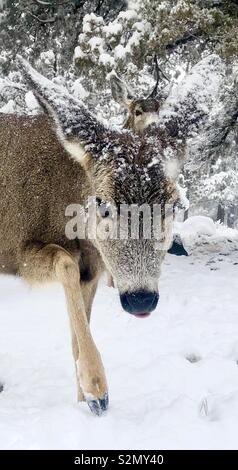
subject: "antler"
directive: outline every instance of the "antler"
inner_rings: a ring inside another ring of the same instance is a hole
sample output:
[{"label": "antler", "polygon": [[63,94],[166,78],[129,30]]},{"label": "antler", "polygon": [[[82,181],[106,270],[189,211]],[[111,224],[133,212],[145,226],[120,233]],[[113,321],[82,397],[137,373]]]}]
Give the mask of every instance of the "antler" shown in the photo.
[{"label": "antler", "polygon": [[158,86],[160,78],[160,76],[163,76],[168,82],[169,80],[168,78],[159,66],[158,61],[157,55],[155,53],[154,58],[155,70],[156,82],[154,87],[152,91],[148,96],[147,98],[155,98],[157,95]]}]

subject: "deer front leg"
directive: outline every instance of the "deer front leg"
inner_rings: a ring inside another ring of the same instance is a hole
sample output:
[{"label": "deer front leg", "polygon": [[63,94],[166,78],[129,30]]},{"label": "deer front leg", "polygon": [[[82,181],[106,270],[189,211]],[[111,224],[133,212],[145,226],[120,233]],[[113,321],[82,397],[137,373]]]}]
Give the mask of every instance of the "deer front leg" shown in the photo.
[{"label": "deer front leg", "polygon": [[40,249],[38,245],[26,248],[22,257],[20,273],[23,277],[31,282],[39,282],[53,280],[58,280],[64,287],[71,327],[75,335],[72,339],[73,341],[73,352],[76,360],[77,372],[77,377],[80,385],[79,392],[79,397],[82,398],[82,393],[93,414],[99,415],[108,408],[108,397],[107,386],[104,369],[100,355],[91,336],[83,296],[83,289],[80,283],[80,274],[78,264],[70,254],[62,248],[56,245],[47,245]]},{"label": "deer front leg", "polygon": [[85,401],[85,398],[82,389],[80,385],[78,374],[77,363],[79,355],[79,351],[77,338],[75,333],[74,328],[71,321],[70,320],[71,335],[72,347],[72,351],[75,363],[75,368],[77,384],[77,397],[78,401]]},{"label": "deer front leg", "polygon": [[[94,297],[97,289],[98,280],[97,278],[89,282],[83,283],[81,284],[81,288],[83,296],[85,310],[87,317],[88,323],[90,323],[91,310]],[[78,343],[77,339],[72,322],[70,321],[71,330],[72,344],[72,349],[73,355],[75,362],[76,374],[78,393],[78,401],[84,401],[85,399],[82,389],[80,385],[78,374],[78,368],[77,363],[78,365],[79,352]]]}]

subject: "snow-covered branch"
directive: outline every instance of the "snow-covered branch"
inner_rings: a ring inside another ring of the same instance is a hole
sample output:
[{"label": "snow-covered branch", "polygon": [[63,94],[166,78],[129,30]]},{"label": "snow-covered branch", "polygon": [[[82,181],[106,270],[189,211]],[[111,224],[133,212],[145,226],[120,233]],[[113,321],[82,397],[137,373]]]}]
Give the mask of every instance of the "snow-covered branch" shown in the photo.
[{"label": "snow-covered branch", "polygon": [[207,121],[201,133],[193,144],[193,153],[199,154],[203,161],[204,160],[208,159],[225,141],[228,135],[237,123],[238,115],[238,81],[236,77],[232,84],[220,98],[220,104]]},{"label": "snow-covered branch", "polygon": [[0,94],[6,88],[14,88],[19,90],[25,92],[27,91],[27,87],[26,89],[25,85],[14,82],[7,79],[1,79],[0,77]]}]

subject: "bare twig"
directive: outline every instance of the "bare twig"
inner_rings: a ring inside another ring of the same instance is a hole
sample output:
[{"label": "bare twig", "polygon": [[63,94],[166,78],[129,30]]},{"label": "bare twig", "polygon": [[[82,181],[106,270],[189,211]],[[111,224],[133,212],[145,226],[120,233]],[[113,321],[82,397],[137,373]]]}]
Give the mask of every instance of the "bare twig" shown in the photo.
[{"label": "bare twig", "polygon": [[71,0],[67,0],[59,2],[58,0],[53,0],[52,2],[48,2],[41,0],[32,0],[32,1],[40,6],[51,7],[56,6],[63,5],[71,3]]},{"label": "bare twig", "polygon": [[163,76],[168,82],[169,80],[168,78],[159,66],[158,61],[157,55],[155,54],[154,58],[155,70],[156,82],[154,87],[152,91],[148,97],[149,98],[155,98],[157,94],[158,86],[160,80],[160,76]]},{"label": "bare twig", "polygon": [[100,10],[104,2],[104,0],[99,0],[95,10],[95,13],[98,14],[100,13]]},{"label": "bare twig", "polygon": [[45,1],[41,0],[32,0],[39,5],[44,6],[52,6],[52,3],[50,2]]},{"label": "bare twig", "polygon": [[40,18],[29,11],[27,13],[35,19],[40,22],[44,24],[50,23],[54,23],[55,21],[55,16],[54,18],[44,19]]},{"label": "bare twig", "polygon": [[156,58],[157,66],[157,68],[159,72],[166,81],[169,81],[169,79],[167,75],[165,74],[161,68],[160,66],[159,68],[158,61]]},{"label": "bare twig", "polygon": [[162,75],[162,77],[164,77],[167,82],[169,82],[169,78],[165,74],[162,69],[159,65],[157,55],[155,55],[154,60],[155,64],[156,76]]},{"label": "bare twig", "polygon": [[149,94],[148,98],[155,98],[157,94],[158,84],[159,84],[160,76],[159,70],[157,57],[155,53],[154,60],[155,66],[155,70],[156,82],[154,87],[151,93]]}]

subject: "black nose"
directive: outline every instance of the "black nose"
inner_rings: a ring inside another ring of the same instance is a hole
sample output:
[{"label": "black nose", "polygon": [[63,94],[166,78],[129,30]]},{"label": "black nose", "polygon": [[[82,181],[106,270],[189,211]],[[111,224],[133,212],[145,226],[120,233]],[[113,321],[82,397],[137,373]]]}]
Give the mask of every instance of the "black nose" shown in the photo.
[{"label": "black nose", "polygon": [[131,314],[137,315],[141,315],[150,313],[156,308],[159,298],[159,294],[155,292],[142,291],[132,292],[133,293],[126,292],[120,295],[120,299],[122,306],[124,310]]}]

